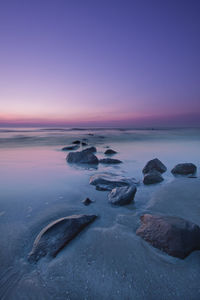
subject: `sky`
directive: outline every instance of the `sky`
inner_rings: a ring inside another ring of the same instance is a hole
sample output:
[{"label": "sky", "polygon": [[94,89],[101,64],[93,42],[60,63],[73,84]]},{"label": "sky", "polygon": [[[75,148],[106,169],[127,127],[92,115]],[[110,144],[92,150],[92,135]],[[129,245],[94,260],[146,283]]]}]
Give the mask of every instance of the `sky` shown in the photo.
[{"label": "sky", "polygon": [[0,125],[24,125],[110,126],[200,126],[200,0],[131,0],[14,0],[0,0]]}]

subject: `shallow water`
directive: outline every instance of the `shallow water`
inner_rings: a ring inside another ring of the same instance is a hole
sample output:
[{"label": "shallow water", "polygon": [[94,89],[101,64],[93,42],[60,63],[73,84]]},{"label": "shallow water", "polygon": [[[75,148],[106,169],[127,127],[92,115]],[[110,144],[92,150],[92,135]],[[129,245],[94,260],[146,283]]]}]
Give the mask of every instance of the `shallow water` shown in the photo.
[{"label": "shallow water", "polygon": [[[13,129],[3,128],[0,131],[0,234],[0,256],[1,260],[0,273],[0,299],[95,299],[139,299],[176,299],[183,298],[184,293],[177,290],[172,281],[179,276],[179,269],[189,270],[188,262],[182,265],[177,259],[171,258],[157,250],[151,253],[149,245],[139,243],[135,231],[139,223],[139,215],[149,208],[153,195],[180,178],[174,178],[170,171],[175,164],[182,162],[192,162],[199,167],[200,129],[141,130],[87,129],[67,129],[17,128]],[[41,229],[55,219],[68,215],[81,213],[97,213],[100,217],[73,241],[52,261],[43,260],[36,266],[30,265],[27,261],[27,256],[31,249],[34,239]],[[89,185],[89,179],[92,174],[107,171],[135,178],[140,181],[134,203],[126,207],[111,207],[107,200],[107,192],[100,192],[95,190],[94,186]],[[74,140],[88,138],[88,144],[96,146],[98,150],[97,154],[99,158],[103,157],[107,146],[119,152],[114,157],[124,161],[120,166],[106,166],[100,165],[96,168],[70,165],[66,163],[67,152],[60,151],[62,147],[69,144]],[[142,169],[148,160],[157,157],[167,166],[168,170],[163,176],[165,180],[160,184],[145,187],[142,183]],[[96,202],[85,208],[81,202],[88,196]],[[190,297],[184,299],[199,299],[199,290],[192,294],[188,292]],[[170,288],[162,286],[162,276],[166,277]],[[168,264],[173,265],[175,275],[170,279],[170,268]],[[129,264],[136,264],[140,272],[135,276],[136,268],[131,269]],[[178,278],[176,284],[180,290],[181,284]],[[196,278],[198,273],[196,269],[192,276]],[[122,258],[123,264],[115,261]],[[125,256],[127,249],[132,252]],[[144,267],[147,272],[143,275]],[[155,287],[157,291],[151,291]],[[97,285],[100,279],[101,284]]]}]

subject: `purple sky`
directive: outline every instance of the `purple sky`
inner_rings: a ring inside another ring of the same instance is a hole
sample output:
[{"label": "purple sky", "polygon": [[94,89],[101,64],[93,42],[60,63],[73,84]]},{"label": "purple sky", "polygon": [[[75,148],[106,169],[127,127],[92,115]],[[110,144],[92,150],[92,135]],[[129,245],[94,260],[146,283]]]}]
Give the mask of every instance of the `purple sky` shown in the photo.
[{"label": "purple sky", "polygon": [[11,124],[63,124],[76,126],[155,126],[196,126],[200,124],[200,1],[190,0],[186,1],[182,0],[145,0],[130,1],[126,0],[79,0],[42,0],[38,1],[6,0],[0,2],[0,125]]}]

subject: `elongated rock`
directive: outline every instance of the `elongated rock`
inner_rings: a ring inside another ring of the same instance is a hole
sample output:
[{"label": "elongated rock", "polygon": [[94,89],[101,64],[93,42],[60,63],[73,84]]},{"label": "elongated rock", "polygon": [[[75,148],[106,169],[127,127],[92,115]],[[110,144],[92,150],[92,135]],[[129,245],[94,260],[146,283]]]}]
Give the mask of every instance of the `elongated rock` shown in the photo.
[{"label": "elongated rock", "polygon": [[100,159],[99,162],[103,164],[119,164],[123,162],[117,159],[107,158],[103,158],[105,159]]},{"label": "elongated rock", "polygon": [[53,222],[48,225],[39,233],[34,242],[33,247],[27,259],[31,262],[37,262],[41,258],[45,256],[55,257],[60,251],[62,249],[89,224],[95,220],[97,216],[95,215],[74,215],[66,217],[57,220]]},{"label": "elongated rock", "polygon": [[134,178],[129,178],[115,174],[111,173],[100,173],[98,174],[94,174],[90,179],[90,184],[96,186],[97,191],[98,190],[105,191],[110,191],[114,188],[118,187],[134,185],[134,184],[138,184],[138,181]]}]

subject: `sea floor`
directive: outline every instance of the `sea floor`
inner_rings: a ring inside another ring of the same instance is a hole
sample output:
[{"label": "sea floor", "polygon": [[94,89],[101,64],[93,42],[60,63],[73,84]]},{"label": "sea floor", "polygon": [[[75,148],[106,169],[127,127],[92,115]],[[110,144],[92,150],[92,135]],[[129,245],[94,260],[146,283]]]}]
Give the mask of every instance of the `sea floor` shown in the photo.
[{"label": "sea floor", "polygon": [[[0,299],[51,299],[70,299],[75,300],[92,299],[167,299],[200,299],[200,251],[195,251],[183,260],[172,257],[151,246],[135,234],[140,224],[140,215],[147,212],[182,217],[200,225],[200,181],[199,176],[200,168],[200,129],[146,130],[60,129],[23,128],[9,129],[0,129],[0,278]],[[54,259],[43,258],[36,264],[30,264],[27,258],[36,237],[41,230],[53,220],[74,214],[97,214],[98,218],[65,247]],[[109,172],[135,178],[140,181],[134,203],[123,207],[112,207],[107,198],[108,192],[95,190],[95,187],[89,184],[91,175],[102,172]],[[66,161],[67,152],[61,151],[62,147],[77,139],[87,139],[88,145],[97,147],[97,157],[104,158],[104,151],[109,147],[119,152],[113,157],[120,159],[123,163],[117,166],[107,166],[101,165],[97,167],[68,165]],[[144,187],[142,181],[142,169],[147,161],[155,157],[159,158],[168,168],[162,183]],[[175,177],[170,172],[174,165],[183,162],[192,162],[198,166],[197,178]],[[85,207],[82,202],[87,196],[95,202]]]}]

